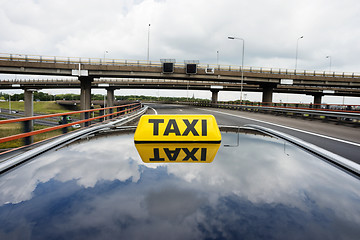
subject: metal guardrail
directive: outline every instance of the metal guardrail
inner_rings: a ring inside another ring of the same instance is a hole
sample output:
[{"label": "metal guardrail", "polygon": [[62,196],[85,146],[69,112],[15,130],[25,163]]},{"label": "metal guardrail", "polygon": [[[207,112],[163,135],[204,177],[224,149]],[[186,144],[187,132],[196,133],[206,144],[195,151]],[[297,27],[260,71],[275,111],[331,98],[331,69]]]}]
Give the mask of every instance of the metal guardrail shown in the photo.
[{"label": "metal guardrail", "polygon": [[63,144],[68,144],[79,139],[102,130],[112,128],[117,126],[115,125],[123,125],[139,117],[145,113],[148,107],[146,106],[139,111],[134,114],[131,114],[120,119],[104,124],[92,126],[88,128],[81,129],[81,130],[69,133],[42,145],[35,148],[29,150],[14,157],[10,157],[9,159],[3,159],[0,163],[0,174],[22,163],[27,161],[33,157],[43,153],[47,151],[65,145]]},{"label": "metal guardrail", "polygon": [[350,112],[360,113],[360,105],[344,104],[328,104],[324,103],[320,104],[306,103],[293,103],[279,102],[281,103],[273,102],[246,102],[246,101],[242,104],[240,104],[236,102],[231,102],[218,101],[217,104],[230,105],[237,105],[254,106],[277,107],[281,108],[302,109],[306,109],[310,110],[314,109],[323,111],[327,111]]},{"label": "metal guardrail", "polygon": [[[56,130],[59,129],[63,129],[63,133],[68,132],[67,128],[77,124],[85,123],[85,126],[88,126],[90,122],[99,119],[101,122],[107,118],[113,118],[114,116],[118,116],[123,115],[141,108],[141,103],[134,103],[130,104],[112,107],[103,108],[86,110],[70,112],[37,116],[20,118],[10,119],[4,120],[0,120],[0,124],[23,122],[24,133],[19,134],[6,137],[0,138],[0,143],[6,142],[22,138],[26,139],[25,140],[25,145],[30,144],[30,137],[38,134]],[[34,131],[30,131],[31,121],[38,119],[53,117],[61,117],[65,120],[67,116],[81,113],[85,115],[85,119],[74,122],[69,123],[64,121],[61,125],[38,130]],[[94,117],[90,118],[89,114],[96,111],[99,111],[99,116]],[[107,115],[105,112],[107,109],[109,112]],[[114,113],[114,109],[116,110]]]},{"label": "metal guardrail", "polygon": [[[73,64],[109,65],[135,66],[156,67],[161,67],[162,63],[159,61],[131,60],[112,59],[102,58],[92,58],[72,57],[50,56],[34,55],[18,54],[0,53],[0,61],[11,61],[34,62],[54,63]],[[345,78],[360,78],[360,73],[355,73],[328,71],[306,70],[285,69],[279,68],[255,67],[244,67],[244,72],[255,73],[286,75],[313,76],[329,77],[334,78],[334,77]],[[219,71],[242,71],[241,66],[233,65],[202,64],[198,64],[199,69],[213,68]],[[185,68],[185,63],[175,63],[175,68]]]},{"label": "metal guardrail", "polygon": [[[190,105],[201,106],[232,109],[235,110],[251,111],[258,112],[272,112],[284,114],[299,114],[303,117],[307,116],[308,117],[312,118],[316,116],[324,117],[325,119],[330,118],[334,118],[340,122],[346,119],[356,120],[354,123],[360,124],[360,112],[356,111],[347,111],[331,110],[321,109],[323,110],[315,109],[293,108],[288,107],[284,108],[285,107],[263,106],[253,106],[249,105],[231,104],[215,104],[207,102],[208,103],[202,102],[194,102]],[[184,104],[190,104],[188,103],[181,103]]]}]

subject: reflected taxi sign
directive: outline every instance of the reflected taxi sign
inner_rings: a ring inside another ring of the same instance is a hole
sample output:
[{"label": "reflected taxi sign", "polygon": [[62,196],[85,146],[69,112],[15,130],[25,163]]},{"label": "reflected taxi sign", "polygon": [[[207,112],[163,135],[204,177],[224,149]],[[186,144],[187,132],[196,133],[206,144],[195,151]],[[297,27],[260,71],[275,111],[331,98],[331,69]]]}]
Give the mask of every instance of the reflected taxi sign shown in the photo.
[{"label": "reflected taxi sign", "polygon": [[166,162],[199,163],[212,162],[215,157],[220,146],[221,136],[216,120],[213,115],[145,115],[141,117],[134,136],[135,145],[142,160],[146,163],[157,163]]},{"label": "reflected taxi sign", "polygon": [[145,115],[140,118],[138,126],[135,132],[134,139],[135,143],[167,143],[171,142],[174,143],[178,142],[185,143],[221,143],[221,136],[215,117],[211,115]]},{"label": "reflected taxi sign", "polygon": [[147,143],[143,144],[134,144],[143,162],[148,163],[176,162],[189,163],[206,163],[212,162],[215,157],[220,146],[220,143],[162,143]]}]

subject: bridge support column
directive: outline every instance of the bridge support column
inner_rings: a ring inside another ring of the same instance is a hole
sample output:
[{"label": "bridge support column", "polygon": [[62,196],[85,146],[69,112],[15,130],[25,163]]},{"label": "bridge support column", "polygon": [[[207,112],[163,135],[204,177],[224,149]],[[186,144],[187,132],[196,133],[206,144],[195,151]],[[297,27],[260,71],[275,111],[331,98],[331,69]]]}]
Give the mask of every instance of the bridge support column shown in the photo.
[{"label": "bridge support column", "polygon": [[262,103],[265,105],[270,105],[272,102],[273,95],[273,91],[274,85],[272,84],[264,84],[263,86],[262,84],[263,92],[262,99]]},{"label": "bridge support column", "polygon": [[[80,106],[81,110],[87,110],[91,108],[91,84],[93,80],[93,78],[89,77],[79,77],[81,89],[80,102]],[[81,113],[81,120],[88,119],[91,114],[89,113]],[[83,124],[81,125],[83,126],[89,126],[90,124],[91,123],[87,122]]]},{"label": "bridge support column", "polygon": [[322,102],[322,96],[324,95],[320,94],[315,94],[313,95],[314,97],[314,108],[320,108],[320,106]]},{"label": "bridge support column", "polygon": [[213,104],[217,104],[218,100],[218,96],[219,90],[211,90],[212,94],[211,104],[212,103]]},{"label": "bridge support column", "polygon": [[[107,92],[107,107],[113,107],[114,105],[115,96],[114,95],[114,90],[116,89],[112,88],[106,88]],[[108,113],[111,114],[109,113],[113,113],[113,109],[109,109]],[[110,119],[114,117],[110,116],[109,119],[110,117]]]},{"label": "bridge support column", "polygon": [[[25,113],[24,111],[25,117],[32,117],[33,115],[33,90],[29,90],[25,89],[24,92],[24,107]],[[34,121],[32,120],[28,121],[25,121],[24,124],[24,132],[30,132],[34,130]],[[29,136],[29,137],[24,138],[24,144],[27,145],[33,143],[33,136]]]},{"label": "bridge support column", "polygon": [[114,94],[114,90],[116,89],[113,88],[109,88],[105,89],[107,90],[107,107],[113,107],[114,105],[115,98]]}]

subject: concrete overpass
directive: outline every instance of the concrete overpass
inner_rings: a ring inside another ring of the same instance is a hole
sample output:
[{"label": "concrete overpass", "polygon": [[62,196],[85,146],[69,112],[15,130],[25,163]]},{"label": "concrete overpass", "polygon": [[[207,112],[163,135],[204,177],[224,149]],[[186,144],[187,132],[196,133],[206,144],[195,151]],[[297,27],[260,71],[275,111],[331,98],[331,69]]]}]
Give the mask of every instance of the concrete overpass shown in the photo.
[{"label": "concrete overpass", "polygon": [[[202,81],[196,81],[192,80],[190,81],[166,79],[153,79],[107,78],[103,78],[99,79],[94,79],[91,83],[91,88],[106,88],[109,92],[113,89],[123,89],[127,88],[134,89],[172,89],[205,90],[214,92],[217,91],[240,91],[240,85],[236,82]],[[77,89],[81,87],[80,81],[76,79],[12,79],[8,80],[0,80],[0,89],[42,89],[65,88],[75,88]],[[319,92],[319,88],[314,86],[302,86],[302,87],[291,85],[283,85],[279,84],[276,88],[273,89],[273,92],[280,93],[307,94],[315,95]],[[360,89],[345,88],[341,89],[339,88],[331,95],[350,96],[355,96],[360,95]],[[245,84],[243,90],[247,92],[260,92],[264,90],[256,84]],[[334,87],[323,87],[322,91],[329,92],[334,91]]]},{"label": "concrete overpass", "polygon": [[273,92],[306,94],[313,95],[315,104],[320,104],[322,95],[353,96],[360,97],[360,74],[350,73],[324,72],[303,70],[299,71],[295,70],[247,67],[243,69],[238,66],[230,66],[202,64],[197,64],[197,72],[192,74],[187,73],[187,65],[175,63],[172,73],[165,73],[161,62],[144,62],[137,60],[125,60],[105,59],[38,56],[18,54],[0,54],[0,74],[47,75],[72,77],[76,80],[20,81],[1,81],[0,88],[5,89],[21,88],[25,90],[25,98],[31,98],[31,89],[54,88],[81,88],[81,110],[90,109],[91,88],[96,87],[107,88],[109,101],[114,98],[114,90],[120,88],[145,88],[198,89],[211,91],[213,102],[217,101],[218,91],[240,91],[243,72],[243,91],[259,91],[263,93],[262,102],[272,102],[272,96]]}]

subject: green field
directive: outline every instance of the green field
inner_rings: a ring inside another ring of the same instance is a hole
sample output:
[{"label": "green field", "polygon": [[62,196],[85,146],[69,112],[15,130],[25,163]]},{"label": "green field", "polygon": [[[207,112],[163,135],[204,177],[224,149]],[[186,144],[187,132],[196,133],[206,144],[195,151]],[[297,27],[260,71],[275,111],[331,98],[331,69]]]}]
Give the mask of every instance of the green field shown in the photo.
[{"label": "green field", "polygon": [[[63,106],[56,104],[56,102],[52,101],[44,101],[42,102],[34,102],[34,113],[50,114],[58,113],[71,112]],[[14,110],[24,111],[24,102],[12,101],[11,102],[11,109]],[[5,101],[7,102],[0,102],[0,108],[4,108],[8,109],[9,107],[9,102]]]},{"label": "green field", "polygon": [[[7,124],[1,124],[0,127],[0,138],[18,134],[22,133],[22,124],[20,123],[11,123]],[[34,136],[34,142],[40,141],[52,137],[62,134],[62,130],[58,130],[52,131],[46,133],[38,134]],[[23,139],[18,139],[16,140],[10,141],[8,142],[0,143],[0,149],[5,149],[19,147],[23,145]],[[34,130],[38,130],[40,129],[47,128],[47,126],[38,125],[34,125]]]}]

